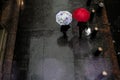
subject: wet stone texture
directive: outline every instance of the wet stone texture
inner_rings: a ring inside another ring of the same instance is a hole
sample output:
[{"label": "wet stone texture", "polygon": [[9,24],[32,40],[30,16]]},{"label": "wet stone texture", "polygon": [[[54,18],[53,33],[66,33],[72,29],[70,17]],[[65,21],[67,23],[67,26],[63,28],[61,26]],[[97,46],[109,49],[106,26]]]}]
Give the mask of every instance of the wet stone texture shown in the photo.
[{"label": "wet stone texture", "polygon": [[[69,38],[65,39],[62,37],[62,33],[60,31],[60,25],[57,24],[55,20],[55,16],[58,11],[62,10],[66,10],[72,12],[75,8],[82,7],[86,7],[86,0],[33,0],[26,0],[25,3],[23,10],[21,10],[21,12],[18,30],[16,43],[15,54],[14,58],[16,70],[14,70],[18,73],[12,75],[17,76],[16,80],[95,80],[95,79],[99,80],[99,76],[103,70],[108,71],[108,75],[101,80],[114,80],[112,76],[112,66],[109,54],[105,57],[104,58],[104,53],[106,52],[108,48],[107,44],[108,44],[103,33],[99,31],[95,39],[91,41],[83,32],[82,39],[78,39],[78,28],[76,27],[77,21],[73,20],[71,24],[72,27],[69,29],[67,33],[68,37]],[[96,16],[92,23],[89,23],[89,27],[93,29],[96,25],[101,29],[105,27],[103,25],[101,28],[102,22],[102,21],[101,17]],[[99,46],[103,48],[103,51],[99,57],[94,57],[93,54]],[[92,8],[88,8],[89,10]]]}]

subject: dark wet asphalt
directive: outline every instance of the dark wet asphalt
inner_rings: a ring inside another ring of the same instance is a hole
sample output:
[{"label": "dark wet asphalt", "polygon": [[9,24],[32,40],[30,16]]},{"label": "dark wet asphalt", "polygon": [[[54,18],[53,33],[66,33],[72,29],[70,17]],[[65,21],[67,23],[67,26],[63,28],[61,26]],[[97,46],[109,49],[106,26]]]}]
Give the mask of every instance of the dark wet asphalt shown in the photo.
[{"label": "dark wet asphalt", "polygon": [[[102,56],[106,51],[108,49],[107,42],[104,38],[105,37],[103,33],[98,32],[96,39],[92,41],[83,33],[82,38],[83,39],[78,40],[78,30],[76,26],[77,22],[73,20],[73,23],[70,25],[72,26],[67,33],[69,39],[65,39],[61,38],[62,34],[60,31],[60,25],[57,24],[55,20],[55,16],[58,11],[62,10],[66,10],[72,12],[75,8],[82,7],[86,7],[85,2],[87,1],[85,0],[33,0],[25,0],[24,5],[22,8],[20,17],[19,18],[19,25],[17,35],[15,51],[14,59],[15,74],[13,74],[13,76],[17,76],[16,80],[94,80],[99,76],[104,69],[108,72],[108,76],[103,78],[102,80],[113,80],[112,77],[112,72],[111,74],[112,69],[111,62],[108,54],[106,58]],[[96,17],[93,21],[93,23],[88,25],[93,29],[96,25],[100,28],[104,28],[104,26],[101,27],[101,19],[100,17]],[[103,47],[103,51],[101,55],[97,58],[93,57],[92,53],[96,51],[97,47],[99,47],[99,46]]]}]

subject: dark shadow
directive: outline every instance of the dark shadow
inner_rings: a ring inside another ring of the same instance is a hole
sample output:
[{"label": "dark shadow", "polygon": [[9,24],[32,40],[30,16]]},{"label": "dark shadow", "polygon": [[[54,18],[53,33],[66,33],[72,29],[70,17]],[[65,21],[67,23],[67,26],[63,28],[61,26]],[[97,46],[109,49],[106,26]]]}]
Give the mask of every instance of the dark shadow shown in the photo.
[{"label": "dark shadow", "polygon": [[67,46],[68,42],[68,37],[66,36],[67,37],[63,36],[60,36],[57,40],[58,45],[61,46]]},{"label": "dark shadow", "polygon": [[20,31],[19,30],[17,36],[16,41],[14,53],[13,62],[14,62],[12,68],[13,80],[26,80],[27,78],[28,69],[29,65],[29,54],[30,40],[30,33],[25,34],[27,33],[26,32]]},{"label": "dark shadow", "polygon": [[33,26],[29,23],[33,23],[34,16],[33,15],[35,14],[34,9],[35,4],[33,0],[32,3],[30,3],[31,1],[26,0],[25,2],[24,0],[24,4],[25,4],[23,11],[22,9],[20,9],[19,16],[18,28],[16,38],[15,47],[13,61],[14,63],[12,65],[12,73],[13,77],[12,75],[12,80],[27,80],[28,69],[29,65],[29,54],[30,56],[29,51],[30,43],[31,33],[27,31],[22,31],[28,27]]},{"label": "dark shadow", "polygon": [[77,36],[73,36],[69,42],[69,47],[72,48],[73,48],[74,44],[79,43],[79,37]]},{"label": "dark shadow", "polygon": [[85,57],[89,57],[91,55],[91,51],[90,53],[92,46],[89,41],[89,40],[85,38],[79,39],[79,37],[77,36],[75,36],[72,38],[71,39],[69,42],[69,47],[72,48],[74,57],[74,59],[79,59]]}]

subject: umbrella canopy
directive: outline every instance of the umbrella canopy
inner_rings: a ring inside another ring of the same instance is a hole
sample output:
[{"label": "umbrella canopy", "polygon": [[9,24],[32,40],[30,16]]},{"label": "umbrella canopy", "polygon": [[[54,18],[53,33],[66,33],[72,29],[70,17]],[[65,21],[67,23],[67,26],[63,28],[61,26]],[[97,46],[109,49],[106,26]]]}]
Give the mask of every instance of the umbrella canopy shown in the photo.
[{"label": "umbrella canopy", "polygon": [[69,25],[71,23],[72,19],[72,14],[70,12],[66,11],[61,11],[57,13],[56,16],[56,22],[61,25]]},{"label": "umbrella canopy", "polygon": [[73,18],[80,22],[87,22],[88,21],[90,17],[90,13],[87,9],[83,8],[78,8],[74,10],[73,13]]}]

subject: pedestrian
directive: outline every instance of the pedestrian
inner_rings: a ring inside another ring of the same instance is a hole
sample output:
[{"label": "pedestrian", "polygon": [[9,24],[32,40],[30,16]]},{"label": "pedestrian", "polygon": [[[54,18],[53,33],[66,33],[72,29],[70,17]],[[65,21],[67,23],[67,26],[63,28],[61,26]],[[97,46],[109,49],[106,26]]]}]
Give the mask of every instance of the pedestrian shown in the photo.
[{"label": "pedestrian", "polygon": [[103,2],[99,2],[97,5],[97,7],[96,12],[97,16],[101,16],[104,5],[104,3]]},{"label": "pedestrian", "polygon": [[79,28],[79,39],[83,38],[82,37],[82,33],[87,27],[87,23],[85,22],[78,22],[77,25]]},{"label": "pedestrian", "polygon": [[95,14],[95,9],[91,9],[90,17],[89,22],[92,22],[94,18]]},{"label": "pedestrian", "polygon": [[[96,78],[95,80],[104,80],[102,79],[108,76],[108,72],[106,71],[102,71]],[[112,78],[112,80],[113,80],[113,79]]]},{"label": "pedestrian", "polygon": [[103,48],[102,47],[98,47],[96,51],[94,51],[96,52],[92,54],[96,57],[98,57],[100,55],[103,50]]},{"label": "pedestrian", "polygon": [[87,0],[86,5],[89,7],[91,5],[91,1],[93,0]]},{"label": "pedestrian", "polygon": [[98,27],[95,27],[91,34],[90,35],[90,39],[93,40],[95,38],[98,31]]},{"label": "pedestrian", "polygon": [[66,38],[67,38],[67,34],[66,34],[68,30],[70,27],[70,25],[61,25],[60,31],[63,33],[63,37]]}]

